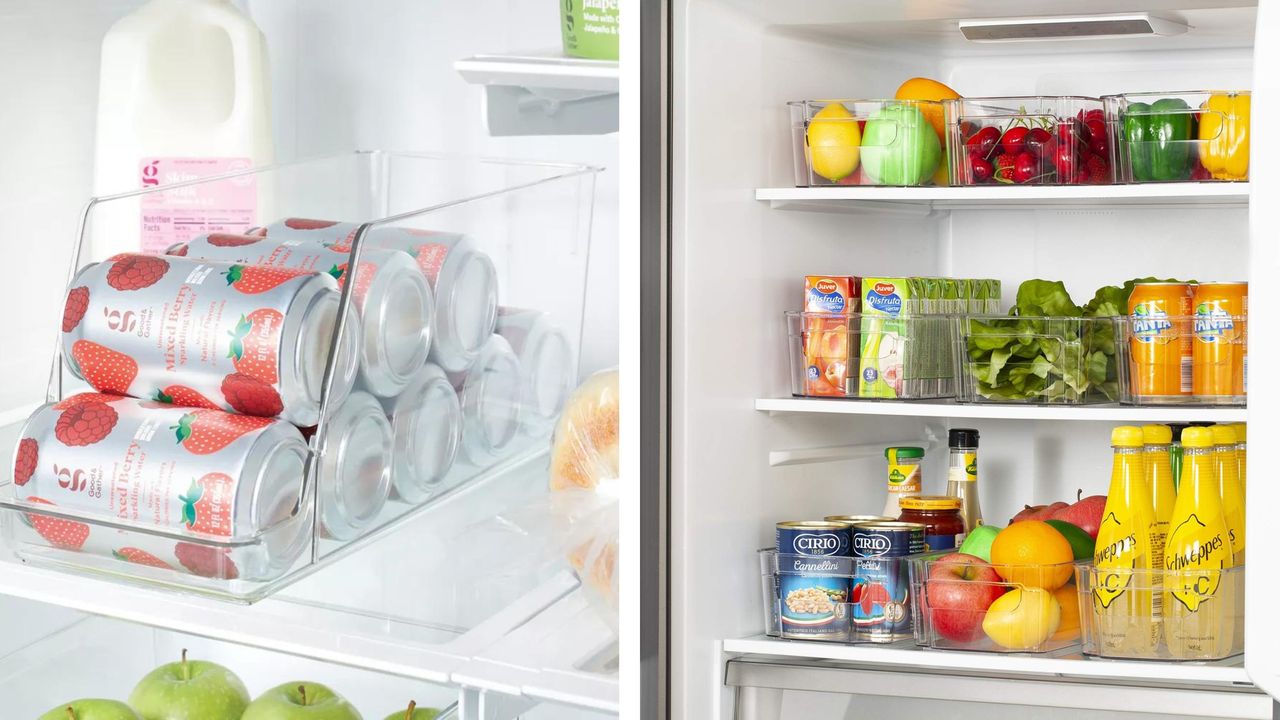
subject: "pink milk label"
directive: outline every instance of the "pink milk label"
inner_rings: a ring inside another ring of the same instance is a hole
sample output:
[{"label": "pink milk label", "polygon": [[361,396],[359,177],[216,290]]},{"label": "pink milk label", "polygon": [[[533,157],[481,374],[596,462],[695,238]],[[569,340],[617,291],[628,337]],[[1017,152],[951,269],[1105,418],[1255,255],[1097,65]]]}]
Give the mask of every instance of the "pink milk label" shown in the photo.
[{"label": "pink milk label", "polygon": [[[143,195],[140,199],[141,223],[141,252],[158,254],[173,245],[203,234],[216,232],[241,233],[256,224],[257,208],[256,175],[245,175],[220,182],[179,188]],[[142,188],[189,181],[250,168],[253,164],[249,158],[203,158],[161,157],[141,159],[139,179]]]}]

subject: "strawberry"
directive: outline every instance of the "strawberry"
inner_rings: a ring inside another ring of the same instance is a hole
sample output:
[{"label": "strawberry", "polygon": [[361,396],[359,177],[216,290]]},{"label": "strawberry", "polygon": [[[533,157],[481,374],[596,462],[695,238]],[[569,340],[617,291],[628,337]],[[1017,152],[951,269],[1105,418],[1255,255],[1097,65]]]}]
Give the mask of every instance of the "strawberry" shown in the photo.
[{"label": "strawberry", "polygon": [[118,422],[119,416],[115,409],[104,402],[81,402],[62,412],[56,421],[54,434],[59,441],[68,446],[84,446],[93,444],[108,436]]},{"label": "strawberry", "polygon": [[257,294],[271,290],[290,280],[302,275],[308,275],[312,271],[263,266],[249,266],[237,264],[222,274],[227,277],[227,284],[242,293],[249,294]]},{"label": "strawberry", "polygon": [[179,497],[182,503],[182,517],[186,528],[194,532],[230,537],[232,529],[232,513],[235,499],[234,495],[235,481],[231,476],[218,472],[213,472],[193,481],[185,494]]},{"label": "strawberry", "polygon": [[75,328],[83,318],[88,308],[89,296],[88,287],[82,286],[71,289],[68,293],[64,307],[64,313],[62,319],[62,332],[69,332]]},{"label": "strawberry", "polygon": [[1109,184],[1111,181],[1111,174],[1109,165],[1100,155],[1091,155],[1087,161],[1085,167],[1088,174],[1084,182],[1088,184]]},{"label": "strawberry", "polygon": [[242,373],[231,373],[223,379],[221,390],[228,405],[241,414],[265,417],[275,417],[283,411],[281,398],[273,386],[249,375]]},{"label": "strawberry", "polygon": [[263,237],[252,235],[241,235],[225,233],[211,233],[206,236],[206,241],[211,245],[217,247],[239,247],[249,245],[260,241]]},{"label": "strawberry", "polygon": [[343,240],[327,244],[324,246],[336,252],[350,253],[357,231],[357,230],[352,230]]},{"label": "strawberry", "polygon": [[177,425],[170,427],[175,433],[177,443],[190,453],[201,455],[214,453],[224,448],[245,434],[258,430],[270,424],[273,420],[266,418],[231,414],[219,410],[197,409],[183,415]]},{"label": "strawberry", "polygon": [[134,359],[127,355],[88,340],[79,339],[72,344],[72,356],[79,368],[82,377],[97,390],[105,393],[126,394],[138,374],[138,364]]},{"label": "strawberry", "polygon": [[169,269],[169,263],[163,259],[155,256],[135,254],[124,254],[116,258],[107,275],[107,281],[110,286],[120,291],[131,291],[148,287],[159,281]]},{"label": "strawberry", "polygon": [[245,230],[242,234],[261,238],[268,236],[268,229],[264,227],[252,227]]},{"label": "strawberry", "polygon": [[80,404],[91,402],[98,402],[109,403],[123,399],[122,395],[89,392],[85,392],[70,396],[53,405],[53,410],[65,410]]},{"label": "strawberry", "polygon": [[1016,162],[1013,156],[1006,154],[996,156],[993,176],[996,182],[1010,184],[1014,183],[1014,167]]},{"label": "strawberry", "polygon": [[193,574],[208,578],[229,579],[237,579],[239,570],[229,556],[230,548],[220,548],[183,542],[178,542],[175,547],[174,554],[184,568]]},{"label": "strawberry", "polygon": [[187,407],[212,408],[217,409],[219,406],[194,389],[180,385],[171,385],[161,390],[157,390],[153,397],[154,401],[159,403]]},{"label": "strawberry", "polygon": [[165,254],[172,256],[177,256],[184,257],[188,255],[189,247],[187,243],[179,243],[168,249]]},{"label": "strawberry", "polygon": [[125,547],[118,550],[113,550],[112,555],[117,559],[122,561],[164,569],[173,570],[174,568],[163,560],[150,553],[140,549],[132,547]]},{"label": "strawberry", "polygon": [[237,371],[270,384],[278,383],[278,357],[279,335],[285,317],[279,311],[268,308],[261,308],[241,317],[234,330],[229,333],[232,338],[228,353]]},{"label": "strawberry", "polygon": [[[35,529],[38,534],[54,547],[70,550],[80,550],[88,538],[90,531],[88,524],[27,512],[24,516],[29,524]],[[53,502],[37,497],[32,496],[25,499],[30,503],[54,506]]]},{"label": "strawberry", "polygon": [[327,228],[338,224],[337,221],[318,220],[303,218],[289,218],[284,221],[285,226],[292,229],[301,230],[314,230]]},{"label": "strawberry", "polygon": [[[377,270],[377,265],[365,260],[357,272],[357,279],[353,291],[356,302],[362,304]],[[344,287],[347,276],[348,262],[333,267],[327,272],[337,280],[340,288]]]},{"label": "strawberry", "polygon": [[18,486],[24,486],[34,473],[38,465],[38,444],[36,440],[31,438],[22,438],[19,442],[15,455],[14,468],[14,484]]},{"label": "strawberry", "polygon": [[446,245],[435,243],[427,243],[412,248],[410,253],[414,258],[423,274],[434,288],[440,271],[450,250]]}]

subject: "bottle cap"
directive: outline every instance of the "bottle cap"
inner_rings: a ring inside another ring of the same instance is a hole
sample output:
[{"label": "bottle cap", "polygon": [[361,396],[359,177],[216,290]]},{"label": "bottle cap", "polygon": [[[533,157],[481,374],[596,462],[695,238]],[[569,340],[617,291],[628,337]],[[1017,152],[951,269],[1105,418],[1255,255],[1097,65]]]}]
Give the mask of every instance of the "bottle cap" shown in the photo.
[{"label": "bottle cap", "polygon": [[979,431],[975,429],[965,428],[954,428],[949,430],[949,447],[977,448],[979,439]]},{"label": "bottle cap", "polygon": [[1214,445],[1218,446],[1223,445],[1233,446],[1238,442],[1235,428],[1231,425],[1215,425],[1208,429],[1211,433]]},{"label": "bottle cap", "polygon": [[1188,427],[1182,431],[1181,442],[1185,448],[1210,448],[1213,444],[1212,432],[1208,428],[1200,427]]},{"label": "bottle cap", "polygon": [[1112,429],[1111,444],[1114,447],[1141,447],[1144,443],[1144,434],[1143,429],[1136,426],[1119,426]]},{"label": "bottle cap", "polygon": [[1235,428],[1238,443],[1246,443],[1247,441],[1246,437],[1247,423],[1236,423],[1232,426]]},{"label": "bottle cap", "polygon": [[962,504],[961,499],[953,496],[908,496],[899,499],[899,505],[903,510],[952,510],[959,509]]},{"label": "bottle cap", "polygon": [[1172,441],[1172,430],[1168,425],[1153,424],[1141,426],[1144,444],[1155,445],[1169,445]]},{"label": "bottle cap", "polygon": [[901,460],[908,459],[920,459],[924,457],[924,450],[920,447],[890,447],[885,449],[885,457],[891,463]]}]

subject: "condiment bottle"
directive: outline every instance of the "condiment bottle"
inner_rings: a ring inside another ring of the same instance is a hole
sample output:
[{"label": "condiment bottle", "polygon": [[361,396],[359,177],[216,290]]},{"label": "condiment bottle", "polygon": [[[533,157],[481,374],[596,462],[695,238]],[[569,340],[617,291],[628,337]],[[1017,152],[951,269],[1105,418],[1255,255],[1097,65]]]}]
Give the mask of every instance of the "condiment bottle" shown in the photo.
[{"label": "condiment bottle", "polygon": [[921,464],[924,454],[923,447],[891,447],[885,449],[885,456],[888,462],[887,493],[884,515],[891,518],[896,518],[900,511],[900,499],[904,497],[917,496],[921,493]]},{"label": "condiment bottle", "polygon": [[971,532],[983,523],[977,487],[977,453],[979,434],[977,429],[956,428],[949,431],[950,458],[947,494],[961,500],[961,516],[965,524],[965,533]]}]

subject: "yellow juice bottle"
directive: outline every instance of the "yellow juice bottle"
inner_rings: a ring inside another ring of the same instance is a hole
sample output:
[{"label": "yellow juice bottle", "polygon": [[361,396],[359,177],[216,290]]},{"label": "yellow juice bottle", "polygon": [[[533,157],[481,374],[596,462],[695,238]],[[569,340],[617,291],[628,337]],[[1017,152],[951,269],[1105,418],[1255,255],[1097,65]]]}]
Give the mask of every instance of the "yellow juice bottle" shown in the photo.
[{"label": "yellow juice bottle", "polygon": [[1235,423],[1233,426],[1236,431],[1237,439],[1237,446],[1238,476],[1242,492],[1247,496],[1246,467],[1247,423]]},{"label": "yellow juice bottle", "polygon": [[1168,425],[1146,425],[1142,427],[1144,446],[1144,465],[1147,479],[1152,493],[1155,534],[1153,549],[1156,560],[1152,566],[1156,568],[1163,568],[1163,552],[1168,532],[1169,522],[1176,498],[1176,493],[1171,466],[1170,447],[1172,440],[1172,432]]},{"label": "yellow juice bottle", "polygon": [[1183,469],[1165,550],[1164,601],[1164,635],[1169,653],[1175,658],[1210,659],[1231,655],[1235,631],[1235,575],[1224,571],[1232,567],[1232,549],[1222,509],[1219,484],[1213,454],[1213,436],[1209,428],[1191,427],[1182,432]]},{"label": "yellow juice bottle", "polygon": [[1141,427],[1121,426],[1112,431],[1113,465],[1107,500],[1095,545],[1093,601],[1097,642],[1102,654],[1113,656],[1152,657],[1159,641],[1160,593],[1153,591],[1152,576],[1155,569],[1152,540],[1155,529],[1152,495],[1144,469],[1144,436]]},{"label": "yellow juice bottle", "polygon": [[1223,514],[1232,548],[1233,565],[1240,566],[1245,562],[1245,518],[1244,495],[1238,478],[1237,435],[1234,426],[1224,425],[1215,425],[1210,428],[1213,440],[1213,455],[1215,463],[1215,470],[1218,475]]}]

